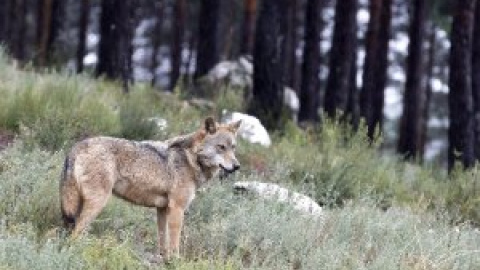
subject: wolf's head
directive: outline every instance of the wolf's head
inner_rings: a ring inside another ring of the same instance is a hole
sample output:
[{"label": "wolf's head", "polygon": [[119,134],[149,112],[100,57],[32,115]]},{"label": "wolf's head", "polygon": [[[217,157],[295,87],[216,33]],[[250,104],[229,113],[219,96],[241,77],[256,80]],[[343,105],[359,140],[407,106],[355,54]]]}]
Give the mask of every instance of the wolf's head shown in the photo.
[{"label": "wolf's head", "polygon": [[200,132],[201,135],[197,141],[196,148],[197,159],[199,164],[203,167],[209,168],[215,170],[222,169],[228,173],[232,173],[240,168],[240,164],[235,155],[236,141],[236,133],[242,122],[240,121],[229,124],[220,124],[215,122],[210,116],[205,121],[201,131]]}]

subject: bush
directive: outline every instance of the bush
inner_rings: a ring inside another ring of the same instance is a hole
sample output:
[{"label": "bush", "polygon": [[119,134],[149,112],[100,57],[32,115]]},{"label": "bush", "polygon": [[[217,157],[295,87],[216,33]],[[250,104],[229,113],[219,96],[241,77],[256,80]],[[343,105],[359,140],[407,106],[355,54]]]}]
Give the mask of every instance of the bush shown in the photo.
[{"label": "bush", "polygon": [[30,143],[37,143],[50,150],[56,150],[74,140],[97,134],[115,134],[119,128],[118,117],[112,108],[106,94],[99,90],[93,90],[90,82],[82,77],[70,77],[58,74],[45,75],[36,79],[34,75],[25,72],[26,81],[18,82],[13,89],[0,89],[3,99],[0,111],[0,127],[18,132],[23,131],[24,140]]},{"label": "bush", "polygon": [[[285,177],[295,163],[274,168],[266,175],[239,173],[223,183],[214,181],[198,194],[187,214],[181,248],[182,260],[173,262],[168,268],[175,269],[290,269],[294,268],[311,269],[386,269],[394,268],[409,269],[429,268],[436,269],[474,269],[480,267],[480,260],[476,255],[480,234],[469,225],[464,223],[455,227],[450,224],[451,217],[448,212],[431,211],[427,208],[401,206],[393,200],[388,211],[378,210],[376,197],[370,195],[345,201],[342,208],[325,209],[325,218],[314,220],[297,212],[289,206],[253,197],[233,194],[230,181],[269,181],[282,183],[291,189],[301,191],[306,187],[302,184],[295,184]],[[58,183],[64,153],[49,153],[37,148],[25,149],[20,142],[1,152],[0,165],[0,265],[7,269],[137,269],[155,267],[148,260],[149,255],[156,252],[156,236],[155,211],[118,200],[111,200],[99,217],[92,223],[90,234],[74,242],[63,237],[59,225]]]},{"label": "bush", "polygon": [[17,227],[8,231],[3,227],[0,228],[0,269],[30,270],[37,269],[85,269],[83,261],[75,249],[66,245],[57,239],[53,241],[49,240],[38,243],[37,238],[34,233],[35,230],[26,225],[17,225]]},{"label": "bush", "polygon": [[61,153],[50,154],[42,150],[27,151],[20,142],[0,153],[0,211],[1,221],[7,224],[16,224],[29,223],[36,229],[38,233],[43,233],[50,229],[60,225],[58,186],[63,157]]},{"label": "bush", "polygon": [[[476,230],[466,224],[451,228],[448,219],[423,212],[416,214],[408,208],[391,207],[388,211],[379,210],[370,199],[346,203],[342,209],[326,210],[325,218],[317,222],[299,214],[289,207],[264,200],[233,195],[229,185],[214,185],[209,191],[198,196],[189,213],[186,224],[184,252],[188,259],[205,258],[214,261],[226,259],[230,262],[243,268],[264,269],[395,269],[399,267],[403,269],[474,269],[480,266],[480,259],[475,255],[480,237]],[[254,175],[241,180],[257,180]]]},{"label": "bush", "polygon": [[[478,182],[478,167],[468,171],[457,171],[450,177],[436,167],[401,162],[398,158],[382,151],[377,141],[371,146],[363,131],[353,132],[344,126],[324,120],[322,127],[313,127],[303,130],[291,123],[273,136],[274,144],[268,149],[239,140],[238,155],[243,167],[231,180],[274,182],[311,196],[325,207],[325,218],[317,221],[301,215],[289,206],[248,196],[233,195],[230,183],[213,182],[199,192],[187,215],[181,252],[184,258],[169,265],[167,269],[401,269],[480,269],[480,260],[477,255],[480,239],[476,226],[480,225]],[[90,233],[75,242],[65,238],[60,223],[58,188],[65,150],[76,140],[97,134],[119,136],[134,139],[163,139],[193,131],[201,126],[205,113],[193,108],[180,100],[176,94],[162,94],[142,85],[136,85],[130,94],[124,96],[114,84],[63,74],[41,74],[13,69],[0,50],[0,128],[18,132],[17,142],[0,153],[0,269],[138,269],[158,267],[146,258],[157,251],[155,211],[113,199],[91,225]],[[216,98],[222,103],[214,109],[242,109],[238,92],[226,92]],[[147,120],[152,117],[167,119],[168,127],[160,130]]]}]

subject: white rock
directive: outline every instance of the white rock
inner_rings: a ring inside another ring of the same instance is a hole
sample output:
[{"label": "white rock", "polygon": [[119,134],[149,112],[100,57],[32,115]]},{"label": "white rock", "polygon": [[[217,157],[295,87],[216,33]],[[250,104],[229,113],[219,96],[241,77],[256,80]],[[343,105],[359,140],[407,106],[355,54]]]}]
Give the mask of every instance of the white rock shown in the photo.
[{"label": "white rock", "polygon": [[252,193],[257,195],[262,198],[288,204],[292,206],[295,209],[303,213],[310,215],[314,217],[323,217],[323,211],[322,207],[317,204],[314,200],[307,196],[287,189],[276,184],[253,181],[251,182],[238,182],[234,183],[234,190],[244,190]]},{"label": "white rock", "polygon": [[236,122],[234,121],[242,120],[242,123],[238,131],[238,136],[252,143],[258,143],[268,148],[271,144],[271,140],[269,135],[265,127],[261,123],[259,119],[253,116],[237,112],[233,112],[226,114],[222,117],[222,122],[225,123]]},{"label": "white rock", "polygon": [[300,107],[300,101],[296,93],[293,89],[289,87],[285,87],[284,90],[284,104],[290,108],[293,112],[298,112]]},{"label": "white rock", "polygon": [[253,65],[250,60],[245,56],[241,56],[238,60],[232,61],[223,61],[218,63],[210,70],[206,76],[207,81],[213,83],[221,81],[227,82],[229,85],[245,88],[251,88],[252,84]]},{"label": "white rock", "polygon": [[236,63],[235,63],[231,61],[223,61],[218,63],[208,72],[207,77],[210,81],[214,81],[226,79],[229,74],[235,69]]},{"label": "white rock", "polygon": [[248,56],[241,56],[238,61],[238,62],[240,66],[245,72],[247,74],[252,75],[253,73],[253,65],[251,61]]}]

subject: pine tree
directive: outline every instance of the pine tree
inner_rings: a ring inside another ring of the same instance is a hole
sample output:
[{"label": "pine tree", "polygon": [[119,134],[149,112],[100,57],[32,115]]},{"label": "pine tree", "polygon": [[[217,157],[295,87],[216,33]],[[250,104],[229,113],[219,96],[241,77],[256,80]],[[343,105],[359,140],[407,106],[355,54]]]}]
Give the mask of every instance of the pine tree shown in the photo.
[{"label": "pine tree", "polygon": [[421,130],[426,89],[422,81],[425,75],[425,70],[423,61],[425,52],[423,48],[423,44],[425,37],[426,16],[427,4],[425,0],[413,0],[413,16],[409,28],[409,34],[410,40],[407,59],[407,75],[403,103],[403,114],[400,123],[399,139],[397,148],[398,152],[406,158],[418,158],[422,145]]},{"label": "pine tree", "polygon": [[305,35],[305,44],[302,68],[302,76],[300,96],[300,102],[299,121],[318,121],[319,119],[318,110],[320,102],[320,84],[319,80],[320,60],[320,49],[319,45],[320,39],[321,25],[322,21],[321,16],[323,5],[322,1],[318,0],[308,0],[306,8]]},{"label": "pine tree", "polygon": [[128,93],[129,85],[132,79],[132,46],[131,41],[133,33],[133,6],[130,6],[131,1],[102,0],[101,10],[100,31],[100,40],[98,58],[98,63],[96,72],[97,76],[104,75],[109,79],[122,80],[124,91]]},{"label": "pine tree", "polygon": [[449,138],[448,160],[449,170],[453,168],[456,162],[459,161],[467,168],[473,166],[475,159],[474,147],[473,110],[472,87],[472,48],[474,17],[474,11],[476,0],[457,0],[452,24],[451,37],[451,45],[449,65],[450,66],[449,89],[449,109],[450,115]]},{"label": "pine tree", "polygon": [[332,45],[330,53],[329,73],[327,83],[324,100],[324,109],[328,117],[336,117],[337,110],[346,113],[351,85],[351,74],[352,64],[355,60],[354,57],[356,48],[355,47],[357,37],[356,34],[356,17],[358,5],[357,0],[343,0],[337,2],[335,10],[335,22]]},{"label": "pine tree", "polygon": [[286,29],[287,0],[263,0],[261,5],[256,27],[254,58],[253,98],[249,107],[249,113],[256,115],[267,128],[276,129],[283,127],[285,118],[285,112],[283,104],[283,92],[284,86],[282,77],[283,73],[283,67],[282,58],[284,54]]}]

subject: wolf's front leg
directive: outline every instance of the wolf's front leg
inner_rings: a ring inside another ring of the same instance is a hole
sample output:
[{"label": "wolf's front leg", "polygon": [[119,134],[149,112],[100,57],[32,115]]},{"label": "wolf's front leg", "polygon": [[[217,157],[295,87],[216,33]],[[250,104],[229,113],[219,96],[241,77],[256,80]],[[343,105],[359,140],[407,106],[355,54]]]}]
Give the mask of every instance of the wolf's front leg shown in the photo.
[{"label": "wolf's front leg", "polygon": [[167,259],[172,255],[178,258],[179,256],[179,245],[184,216],[184,208],[173,205],[169,206],[167,212],[167,223],[169,239],[169,243]]},{"label": "wolf's front leg", "polygon": [[168,256],[167,247],[167,230],[167,209],[165,208],[157,208],[157,219],[158,239],[158,246],[159,254],[164,257]]}]

